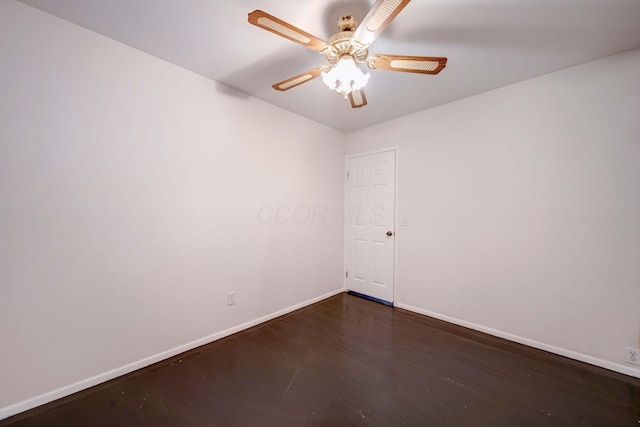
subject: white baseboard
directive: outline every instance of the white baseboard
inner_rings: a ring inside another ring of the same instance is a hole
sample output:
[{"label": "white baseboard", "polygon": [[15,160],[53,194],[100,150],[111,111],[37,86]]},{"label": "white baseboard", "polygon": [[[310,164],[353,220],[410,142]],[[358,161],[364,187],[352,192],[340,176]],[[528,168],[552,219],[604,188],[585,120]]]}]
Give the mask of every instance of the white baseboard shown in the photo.
[{"label": "white baseboard", "polygon": [[344,292],[344,287],[323,295],[300,303],[220,332],[202,338],[132,363],[98,375],[77,382],[9,406],[0,409],[0,420],[53,401],[137,370],[209,343],[273,319]]},{"label": "white baseboard", "polygon": [[478,331],[486,333],[490,335],[505,339],[531,347],[543,350],[566,357],[597,366],[634,377],[640,378],[640,370],[632,367],[597,358],[559,347],[554,346],[487,327],[455,318],[401,303],[393,303],[396,307],[427,316]]}]

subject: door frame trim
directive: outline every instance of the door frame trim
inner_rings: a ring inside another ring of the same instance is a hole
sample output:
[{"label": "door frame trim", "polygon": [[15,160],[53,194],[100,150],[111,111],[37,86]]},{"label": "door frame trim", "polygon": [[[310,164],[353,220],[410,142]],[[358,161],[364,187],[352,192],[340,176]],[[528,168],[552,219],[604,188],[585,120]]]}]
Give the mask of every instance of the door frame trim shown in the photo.
[{"label": "door frame trim", "polygon": [[[398,273],[397,264],[399,243],[398,245],[399,205],[398,189],[399,187],[399,175],[398,171],[399,163],[399,145],[368,151],[349,154],[345,156],[343,178],[344,182],[343,189],[344,194],[343,211],[348,205],[348,181],[347,176],[349,161],[354,158],[387,152],[395,152],[394,160],[395,162],[394,187],[394,242],[393,277],[394,283],[392,304],[395,305],[398,293]],[[347,226],[347,222],[343,222],[343,272],[346,272],[346,264]],[[347,280],[343,273],[343,289],[348,292]]]}]

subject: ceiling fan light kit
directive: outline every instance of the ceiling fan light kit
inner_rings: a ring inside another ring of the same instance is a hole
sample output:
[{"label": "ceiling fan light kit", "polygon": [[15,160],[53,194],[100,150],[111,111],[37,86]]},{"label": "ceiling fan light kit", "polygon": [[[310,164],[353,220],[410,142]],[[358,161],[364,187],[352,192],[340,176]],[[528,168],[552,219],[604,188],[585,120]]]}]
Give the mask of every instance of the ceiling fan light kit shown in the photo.
[{"label": "ceiling fan light kit", "polygon": [[285,91],[321,76],[324,84],[349,100],[352,108],[359,108],[368,104],[363,89],[371,77],[370,73],[361,71],[360,64],[367,64],[369,68],[375,69],[426,74],[437,74],[446,66],[447,58],[439,57],[388,55],[380,54],[369,56],[368,50],[369,46],[411,0],[377,0],[359,27],[355,17],[348,15],[338,19],[339,32],[335,34],[326,42],[280,19],[259,10],[249,13],[248,18],[249,23],[281,36],[315,51],[324,54],[330,65],[320,66],[304,72],[281,82],[274,84],[273,88],[280,91]]},{"label": "ceiling fan light kit", "polygon": [[354,91],[361,90],[367,83],[370,77],[370,73],[365,73],[357,66],[353,57],[349,55],[345,55],[339,59],[338,63],[334,65],[327,71],[323,71],[321,74],[323,82],[331,89],[344,96],[346,100],[348,94]]}]

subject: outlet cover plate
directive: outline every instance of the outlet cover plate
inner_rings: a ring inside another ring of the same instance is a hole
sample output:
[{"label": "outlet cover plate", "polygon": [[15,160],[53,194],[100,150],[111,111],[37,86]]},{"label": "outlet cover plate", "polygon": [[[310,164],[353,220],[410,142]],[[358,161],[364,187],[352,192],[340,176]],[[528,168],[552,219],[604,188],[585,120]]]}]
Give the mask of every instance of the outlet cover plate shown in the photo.
[{"label": "outlet cover plate", "polygon": [[632,364],[639,365],[640,367],[640,349],[636,349],[628,347],[625,350],[625,361]]}]

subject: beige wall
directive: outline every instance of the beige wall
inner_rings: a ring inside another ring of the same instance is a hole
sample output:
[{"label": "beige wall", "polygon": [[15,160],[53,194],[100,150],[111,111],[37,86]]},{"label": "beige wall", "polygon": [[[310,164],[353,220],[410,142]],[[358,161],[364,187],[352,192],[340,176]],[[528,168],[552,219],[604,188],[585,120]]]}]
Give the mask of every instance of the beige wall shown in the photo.
[{"label": "beige wall", "polygon": [[578,66],[377,125],[348,135],[348,154],[399,145],[398,186],[399,218],[406,217],[410,226],[397,229],[398,252],[396,301],[400,306],[640,377],[640,368],[624,363],[624,347],[640,348],[640,72],[640,49]]},{"label": "beige wall", "polygon": [[[343,203],[344,134],[249,97],[187,71],[16,2],[3,0],[0,4],[0,246],[0,413],[3,417],[152,362],[255,321],[328,294],[342,288],[342,223],[328,219]],[[280,206],[298,208],[295,219],[282,208],[277,219],[267,214]],[[237,291],[237,305],[226,307],[226,293]],[[307,207],[317,213],[313,219],[306,212]]]}]

